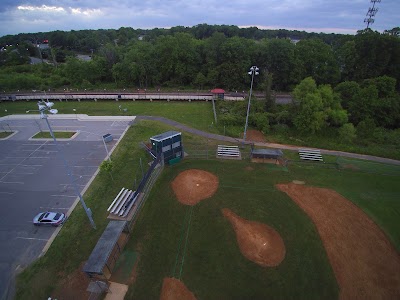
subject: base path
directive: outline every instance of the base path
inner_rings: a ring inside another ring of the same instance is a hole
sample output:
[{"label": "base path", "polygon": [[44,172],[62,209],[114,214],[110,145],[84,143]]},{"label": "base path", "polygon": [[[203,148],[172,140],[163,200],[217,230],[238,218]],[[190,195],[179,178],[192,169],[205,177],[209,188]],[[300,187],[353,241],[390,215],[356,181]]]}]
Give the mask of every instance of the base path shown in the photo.
[{"label": "base path", "polygon": [[291,184],[278,184],[277,188],[284,192],[304,210],[316,226],[326,251],[340,288],[340,299],[400,299],[400,257],[382,230],[358,207],[333,190],[289,183]]}]

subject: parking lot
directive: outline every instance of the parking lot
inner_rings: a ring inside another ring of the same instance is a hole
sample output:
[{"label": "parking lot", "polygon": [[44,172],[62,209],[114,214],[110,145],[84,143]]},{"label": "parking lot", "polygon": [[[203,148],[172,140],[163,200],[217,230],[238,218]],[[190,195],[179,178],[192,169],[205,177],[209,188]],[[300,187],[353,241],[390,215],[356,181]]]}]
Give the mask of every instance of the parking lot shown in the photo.
[{"label": "parking lot", "polygon": [[[0,254],[0,299],[8,299],[14,292],[14,275],[39,257],[47,243],[56,231],[55,227],[37,227],[32,224],[33,217],[38,213],[45,210],[67,213],[75,202],[77,198],[71,179],[64,164],[64,156],[72,172],[72,179],[80,191],[84,189],[98,168],[100,164],[107,156],[106,147],[110,151],[135,117],[130,120],[116,117],[89,120],[67,119],[49,119],[53,131],[75,131],[79,133],[72,139],[58,141],[58,146],[51,140],[35,140],[29,139],[40,130],[48,131],[45,120],[41,120],[38,116],[18,119],[11,116],[0,118],[0,123],[3,128],[9,128],[17,133],[7,139],[0,141],[0,243],[2,248]],[[109,133],[114,137],[112,142],[104,144],[102,136]]]}]

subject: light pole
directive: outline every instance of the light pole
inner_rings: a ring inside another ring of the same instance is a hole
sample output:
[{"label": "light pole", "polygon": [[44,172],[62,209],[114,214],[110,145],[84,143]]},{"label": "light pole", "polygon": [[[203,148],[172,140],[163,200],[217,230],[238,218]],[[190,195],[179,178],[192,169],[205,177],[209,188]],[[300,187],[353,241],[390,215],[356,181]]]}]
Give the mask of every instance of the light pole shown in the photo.
[{"label": "light pole", "polygon": [[68,164],[63,151],[58,144],[51,127],[46,113],[47,111],[53,114],[57,114],[59,110],[55,109],[51,109],[54,104],[53,102],[48,102],[42,100],[38,102],[38,106],[40,114],[41,119],[45,120],[49,129],[51,135],[58,150],[61,154],[67,173],[70,178],[71,183],[74,188],[76,194],[79,198],[82,205],[86,213],[93,228],[96,229],[96,226],[92,217],[92,213],[90,209],[86,205],[82,196],[73,178],[71,169]]},{"label": "light pole", "polygon": [[252,94],[252,90],[253,86],[254,76],[259,74],[259,68],[255,66],[252,66],[249,71],[248,74],[251,75],[251,84],[249,98],[247,110],[246,120],[243,139],[244,143],[246,140],[246,136],[248,124],[248,120],[250,109],[251,98]]}]

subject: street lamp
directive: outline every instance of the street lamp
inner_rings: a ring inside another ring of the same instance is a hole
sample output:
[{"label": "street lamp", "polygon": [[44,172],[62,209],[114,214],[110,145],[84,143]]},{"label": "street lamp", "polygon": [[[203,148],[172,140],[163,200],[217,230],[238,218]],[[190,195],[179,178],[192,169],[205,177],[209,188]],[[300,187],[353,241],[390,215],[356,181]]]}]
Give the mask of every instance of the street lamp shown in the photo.
[{"label": "street lamp", "polygon": [[[38,106],[40,114],[41,119],[45,120],[49,129],[51,135],[58,150],[61,154],[67,173],[70,178],[71,183],[74,188],[76,194],[79,198],[82,205],[86,213],[93,228],[96,229],[96,226],[92,217],[92,213],[90,209],[86,205],[80,192],[72,176],[72,172],[65,158],[63,151],[58,144],[51,127],[47,116],[46,112],[50,112],[52,114],[57,114],[58,110],[52,108],[54,104],[53,102],[48,102],[42,100],[38,102]],[[31,111],[28,110],[27,113]]]},{"label": "street lamp", "polygon": [[255,66],[252,66],[249,71],[248,74],[251,75],[251,84],[249,98],[247,110],[246,120],[243,139],[244,143],[246,140],[246,136],[248,124],[248,120],[250,109],[251,98],[252,94],[252,90],[253,86],[254,76],[259,74],[259,68]]}]

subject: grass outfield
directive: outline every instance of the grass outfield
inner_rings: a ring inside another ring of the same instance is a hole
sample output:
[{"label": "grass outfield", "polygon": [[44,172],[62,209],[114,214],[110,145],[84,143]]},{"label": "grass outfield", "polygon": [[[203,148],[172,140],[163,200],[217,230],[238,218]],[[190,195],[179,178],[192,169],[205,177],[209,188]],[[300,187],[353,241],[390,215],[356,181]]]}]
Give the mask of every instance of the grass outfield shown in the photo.
[{"label": "grass outfield", "polygon": [[[285,172],[272,165],[254,164],[242,161],[205,161],[188,159],[177,165],[166,168],[153,190],[138,220],[126,249],[141,252],[139,262],[136,283],[130,287],[127,298],[138,299],[155,299],[159,297],[163,278],[181,275],[181,279],[192,292],[200,299],[252,299],[269,298],[338,299],[338,288],[324,249],[314,225],[289,197],[274,188],[274,184],[300,179],[310,185],[332,188],[337,191],[362,208],[385,231],[396,248],[400,252],[400,229],[397,221],[400,210],[400,188],[397,184],[399,176],[392,177],[315,167],[311,165],[302,165],[289,167],[289,172]],[[235,236],[230,224],[222,217],[221,208],[230,208],[241,217],[270,225],[280,233],[285,243],[287,254],[282,264],[275,268],[262,268],[244,258],[238,248]],[[196,168],[212,172],[218,176],[220,181],[219,189],[213,197],[201,202],[193,208],[191,225],[183,267],[180,259],[176,260],[182,225],[189,208],[178,203],[169,184],[180,171]],[[249,172],[248,167],[255,168]]]}]

